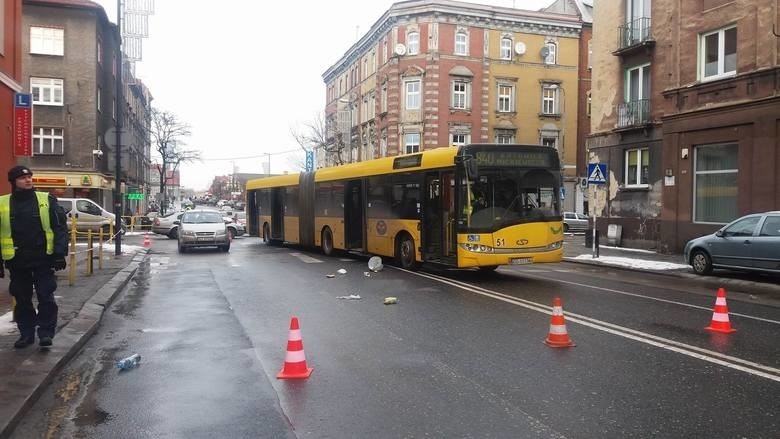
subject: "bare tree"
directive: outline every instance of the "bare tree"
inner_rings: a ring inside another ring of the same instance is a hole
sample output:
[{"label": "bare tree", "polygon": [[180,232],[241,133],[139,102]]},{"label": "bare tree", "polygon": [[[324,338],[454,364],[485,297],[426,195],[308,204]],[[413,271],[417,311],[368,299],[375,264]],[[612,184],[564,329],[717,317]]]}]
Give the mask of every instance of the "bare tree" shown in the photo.
[{"label": "bare tree", "polygon": [[326,166],[331,164],[338,165],[346,163],[343,154],[347,147],[344,141],[344,136],[336,127],[337,125],[335,120],[328,120],[322,111],[315,114],[314,119],[310,122],[304,123],[302,128],[297,130],[291,129],[291,134],[304,151],[315,151],[315,155],[319,150],[323,153],[324,163],[320,164]]},{"label": "bare tree", "polygon": [[186,144],[181,140],[191,134],[190,125],[179,120],[173,113],[152,108],[151,114],[150,135],[154,149],[160,157],[162,164],[156,167],[160,177],[160,192],[163,196],[162,209],[167,209],[167,184],[182,163],[200,160],[200,150],[183,149]]}]

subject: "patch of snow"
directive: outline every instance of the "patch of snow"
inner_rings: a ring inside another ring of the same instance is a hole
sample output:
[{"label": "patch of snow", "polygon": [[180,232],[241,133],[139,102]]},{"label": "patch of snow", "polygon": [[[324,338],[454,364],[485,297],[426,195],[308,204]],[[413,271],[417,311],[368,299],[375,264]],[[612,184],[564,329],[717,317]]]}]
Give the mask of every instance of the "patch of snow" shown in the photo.
[{"label": "patch of snow", "polygon": [[608,256],[602,256],[594,259],[591,255],[583,254],[572,259],[579,260],[588,260],[601,263],[600,264],[650,270],[679,270],[688,269],[689,265],[681,264],[631,258]]}]

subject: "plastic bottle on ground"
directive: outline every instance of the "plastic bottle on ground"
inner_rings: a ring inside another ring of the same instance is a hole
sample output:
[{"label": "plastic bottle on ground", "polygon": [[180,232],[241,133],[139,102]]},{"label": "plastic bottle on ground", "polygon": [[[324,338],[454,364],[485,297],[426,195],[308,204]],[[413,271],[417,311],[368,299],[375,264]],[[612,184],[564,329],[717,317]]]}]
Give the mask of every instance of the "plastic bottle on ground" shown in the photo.
[{"label": "plastic bottle on ground", "polygon": [[128,370],[133,368],[139,364],[141,360],[140,354],[135,354],[120,360],[117,363],[117,367],[121,370]]}]

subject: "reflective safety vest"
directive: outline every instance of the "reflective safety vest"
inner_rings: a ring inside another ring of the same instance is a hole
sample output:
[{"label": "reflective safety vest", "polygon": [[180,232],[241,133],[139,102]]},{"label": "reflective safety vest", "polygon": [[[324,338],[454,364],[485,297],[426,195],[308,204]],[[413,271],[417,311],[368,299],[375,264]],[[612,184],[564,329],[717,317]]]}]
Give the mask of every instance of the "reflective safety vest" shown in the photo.
[{"label": "reflective safety vest", "polygon": [[[13,241],[12,234],[10,211],[10,194],[0,196],[0,252],[3,260],[11,260],[15,255],[15,246]],[[40,215],[41,225],[45,234],[46,242],[46,254],[50,255],[53,254],[54,244],[54,234],[51,228],[50,217],[49,194],[45,192],[40,192],[36,191],[35,193],[38,200],[38,204]]]}]

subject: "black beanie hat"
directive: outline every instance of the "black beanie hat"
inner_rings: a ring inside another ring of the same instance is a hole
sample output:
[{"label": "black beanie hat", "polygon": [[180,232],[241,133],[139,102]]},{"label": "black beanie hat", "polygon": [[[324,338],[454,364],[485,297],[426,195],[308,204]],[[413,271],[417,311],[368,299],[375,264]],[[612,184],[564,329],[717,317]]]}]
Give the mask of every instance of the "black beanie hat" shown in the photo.
[{"label": "black beanie hat", "polygon": [[8,181],[13,183],[18,178],[23,176],[28,175],[32,176],[33,174],[28,167],[24,166],[15,166],[8,171]]}]

